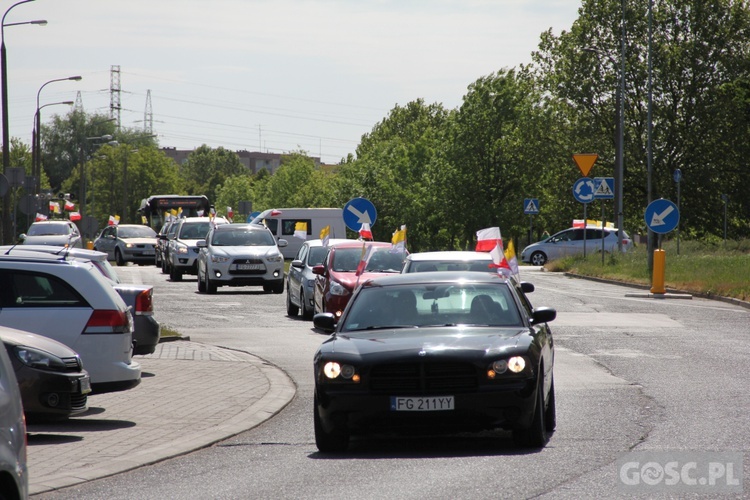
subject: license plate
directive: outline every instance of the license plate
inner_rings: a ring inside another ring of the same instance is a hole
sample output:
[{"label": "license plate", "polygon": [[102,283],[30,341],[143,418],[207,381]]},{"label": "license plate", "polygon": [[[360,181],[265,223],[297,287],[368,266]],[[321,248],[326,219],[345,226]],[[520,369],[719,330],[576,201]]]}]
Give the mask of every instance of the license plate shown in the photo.
[{"label": "license plate", "polygon": [[87,394],[91,392],[91,385],[89,376],[84,378],[80,379],[80,389],[82,394]]},{"label": "license plate", "polygon": [[394,397],[390,398],[391,411],[443,411],[454,410],[454,396],[422,397]]},{"label": "license plate", "polygon": [[237,264],[237,270],[263,270],[265,265],[261,264]]}]

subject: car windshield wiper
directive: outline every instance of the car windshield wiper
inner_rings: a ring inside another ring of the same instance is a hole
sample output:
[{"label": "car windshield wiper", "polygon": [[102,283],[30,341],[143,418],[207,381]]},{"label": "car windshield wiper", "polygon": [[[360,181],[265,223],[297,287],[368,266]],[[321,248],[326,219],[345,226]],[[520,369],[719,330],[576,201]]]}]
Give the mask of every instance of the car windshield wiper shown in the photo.
[{"label": "car windshield wiper", "polygon": [[363,328],[359,328],[348,330],[346,331],[363,331],[381,329],[397,329],[416,328],[420,328],[416,325],[372,325]]}]

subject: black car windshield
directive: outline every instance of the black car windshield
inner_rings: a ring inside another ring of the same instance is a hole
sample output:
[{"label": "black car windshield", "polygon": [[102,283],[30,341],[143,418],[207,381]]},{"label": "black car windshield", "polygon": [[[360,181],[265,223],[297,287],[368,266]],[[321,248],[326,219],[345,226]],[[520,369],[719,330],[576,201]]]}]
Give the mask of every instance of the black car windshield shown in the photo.
[{"label": "black car windshield", "polygon": [[265,230],[233,230],[229,231],[215,231],[212,238],[211,244],[215,246],[272,246],[276,245],[276,241],[271,233]]},{"label": "black car windshield", "polygon": [[322,264],[327,252],[327,247],[311,247],[309,251],[308,258],[308,264],[310,267]]},{"label": "black car windshield", "polygon": [[118,228],[118,237],[123,238],[154,238],[157,236],[154,230],[147,226],[137,226],[135,227],[122,227]]},{"label": "black car windshield", "polygon": [[70,233],[69,226],[66,224],[32,224],[29,228],[27,235],[30,236],[55,235],[66,235]]},{"label": "black car windshield", "polygon": [[343,320],[340,331],[347,332],[388,328],[402,328],[436,326],[476,325],[498,327],[523,326],[523,322],[507,282],[481,284],[474,283],[424,284],[364,288],[353,299],[349,312]]}]

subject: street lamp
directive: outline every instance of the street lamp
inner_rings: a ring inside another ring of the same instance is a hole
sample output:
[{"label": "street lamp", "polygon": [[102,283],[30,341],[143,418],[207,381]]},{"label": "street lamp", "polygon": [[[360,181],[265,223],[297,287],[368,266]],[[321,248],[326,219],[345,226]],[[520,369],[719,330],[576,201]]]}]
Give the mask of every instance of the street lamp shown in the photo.
[{"label": "street lamp", "polygon": [[32,171],[37,180],[35,188],[35,194],[39,192],[41,173],[41,150],[40,139],[41,135],[40,102],[40,95],[43,88],[50,83],[64,81],[79,81],[83,78],[80,76],[70,76],[72,77],[54,79],[46,82],[38,89],[36,100],[36,110],[34,124],[34,129],[32,135]]},{"label": "street lamp", "polygon": [[[3,142],[2,146],[3,168],[3,173],[7,174],[9,167],[9,146],[8,103],[7,68],[6,49],[4,41],[4,28],[7,26],[13,26],[25,24],[46,25],[47,20],[38,20],[15,23],[5,23],[5,18],[10,11],[15,7],[21,4],[30,2],[35,0],[24,0],[14,4],[5,11],[0,22],[0,71],[1,87]],[[3,198],[2,239],[5,244],[11,243],[10,233],[12,230],[11,226],[10,207],[10,195]]]}]

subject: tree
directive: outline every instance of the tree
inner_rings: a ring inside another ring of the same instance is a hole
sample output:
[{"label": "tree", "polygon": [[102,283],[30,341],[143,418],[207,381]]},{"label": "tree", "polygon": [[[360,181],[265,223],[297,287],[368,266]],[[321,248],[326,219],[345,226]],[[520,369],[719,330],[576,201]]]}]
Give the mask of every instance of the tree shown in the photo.
[{"label": "tree", "polygon": [[253,199],[256,210],[264,210],[269,208],[292,207],[304,208],[315,207],[331,207],[333,199],[332,182],[332,175],[322,171],[304,151],[299,151],[284,155],[280,166],[273,175],[264,174],[258,178],[253,190]]},{"label": "tree", "polygon": [[189,155],[186,162],[179,167],[180,175],[185,179],[187,194],[205,195],[211,200],[215,200],[217,195],[216,191],[217,187],[223,184],[228,178],[247,173],[247,169],[243,166],[237,154],[222,147],[213,149],[203,144]]}]

